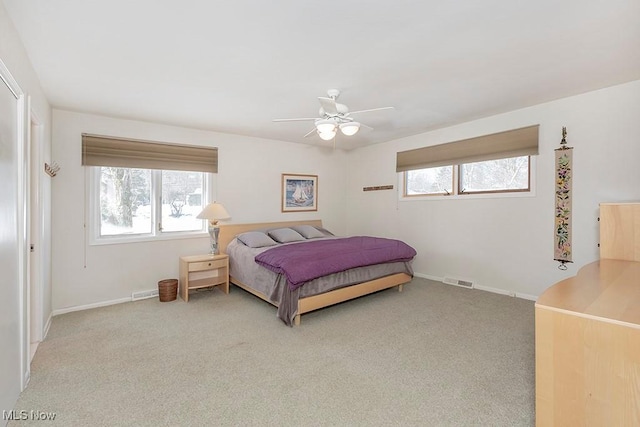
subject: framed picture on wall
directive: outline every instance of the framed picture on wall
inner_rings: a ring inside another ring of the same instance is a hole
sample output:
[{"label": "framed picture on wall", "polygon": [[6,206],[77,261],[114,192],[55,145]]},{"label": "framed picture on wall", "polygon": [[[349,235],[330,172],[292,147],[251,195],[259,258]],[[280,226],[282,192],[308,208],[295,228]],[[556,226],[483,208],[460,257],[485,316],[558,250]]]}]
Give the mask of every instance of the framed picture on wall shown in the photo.
[{"label": "framed picture on wall", "polygon": [[282,212],[317,211],[317,199],[318,179],[318,175],[282,174]]}]

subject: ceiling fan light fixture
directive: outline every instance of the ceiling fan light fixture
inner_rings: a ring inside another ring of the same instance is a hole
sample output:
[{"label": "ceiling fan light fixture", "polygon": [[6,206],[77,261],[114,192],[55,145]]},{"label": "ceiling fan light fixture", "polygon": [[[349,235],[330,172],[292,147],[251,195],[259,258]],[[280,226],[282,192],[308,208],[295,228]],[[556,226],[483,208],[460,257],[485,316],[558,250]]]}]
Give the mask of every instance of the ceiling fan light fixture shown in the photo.
[{"label": "ceiling fan light fixture", "polygon": [[313,121],[315,127],[309,130],[304,136],[304,138],[317,134],[323,140],[328,141],[335,138],[339,129],[342,134],[346,136],[352,136],[358,133],[360,128],[365,127],[368,133],[372,128],[353,119],[350,114],[371,112],[375,111],[393,109],[395,107],[383,107],[353,111],[350,111],[346,105],[336,102],[336,101],[341,92],[336,89],[330,89],[327,93],[328,97],[317,97],[320,104],[319,113],[319,117],[315,118],[303,117],[283,119],[274,119],[273,122],[302,121]]},{"label": "ceiling fan light fixture", "polygon": [[322,120],[318,120],[315,124],[317,129],[319,133],[331,133],[335,136],[336,129],[336,125],[335,121],[328,119],[324,119]]},{"label": "ceiling fan light fixture", "polygon": [[341,131],[344,135],[351,136],[355,135],[359,130],[360,124],[361,123],[355,122],[346,122],[348,123],[343,123],[339,125]]},{"label": "ceiling fan light fixture", "polygon": [[322,139],[326,141],[332,140],[335,137],[336,133],[335,129],[332,130],[327,132],[328,131],[323,132],[319,130],[318,129],[318,134],[320,137]]}]

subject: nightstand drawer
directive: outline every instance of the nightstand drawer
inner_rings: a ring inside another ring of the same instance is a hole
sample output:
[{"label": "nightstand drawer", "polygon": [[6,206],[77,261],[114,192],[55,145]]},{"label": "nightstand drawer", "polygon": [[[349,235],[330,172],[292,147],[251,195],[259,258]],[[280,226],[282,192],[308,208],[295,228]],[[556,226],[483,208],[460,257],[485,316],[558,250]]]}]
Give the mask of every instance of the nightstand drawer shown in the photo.
[{"label": "nightstand drawer", "polygon": [[193,271],[199,271],[208,270],[226,267],[227,259],[221,260],[215,260],[199,262],[195,262],[189,263],[188,271],[192,272]]}]

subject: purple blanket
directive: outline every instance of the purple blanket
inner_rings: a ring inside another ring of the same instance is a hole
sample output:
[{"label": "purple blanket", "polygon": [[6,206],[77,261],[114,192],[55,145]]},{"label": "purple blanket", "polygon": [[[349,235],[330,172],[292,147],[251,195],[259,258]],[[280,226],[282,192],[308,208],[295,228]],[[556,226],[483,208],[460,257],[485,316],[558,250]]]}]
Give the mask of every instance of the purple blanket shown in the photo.
[{"label": "purple blanket", "polygon": [[274,272],[285,276],[292,291],[306,282],[320,277],[354,268],[382,263],[409,261],[416,255],[416,251],[410,246],[400,240],[361,236],[333,239],[313,240],[273,247],[259,254],[254,258],[257,263]]}]

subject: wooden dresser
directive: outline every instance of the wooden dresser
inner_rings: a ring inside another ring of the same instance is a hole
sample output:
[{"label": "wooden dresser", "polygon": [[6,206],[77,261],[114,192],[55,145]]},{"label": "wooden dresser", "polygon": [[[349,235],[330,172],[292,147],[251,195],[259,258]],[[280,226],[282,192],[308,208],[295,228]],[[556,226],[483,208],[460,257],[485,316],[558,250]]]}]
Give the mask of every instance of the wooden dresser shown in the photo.
[{"label": "wooden dresser", "polygon": [[640,203],[600,204],[600,260],[582,267],[576,276],[561,281],[552,286],[541,295],[535,306],[536,390],[536,426],[640,426]]}]

